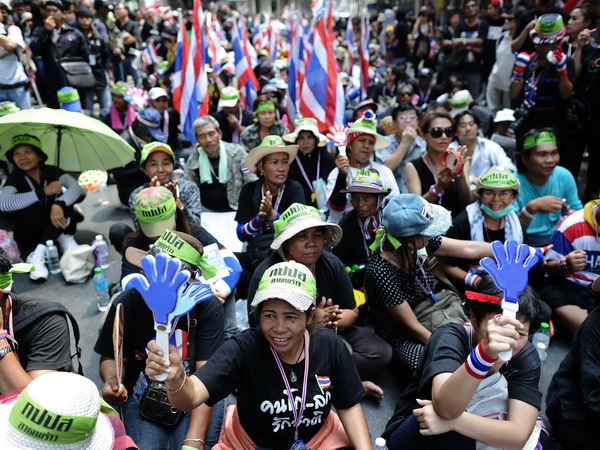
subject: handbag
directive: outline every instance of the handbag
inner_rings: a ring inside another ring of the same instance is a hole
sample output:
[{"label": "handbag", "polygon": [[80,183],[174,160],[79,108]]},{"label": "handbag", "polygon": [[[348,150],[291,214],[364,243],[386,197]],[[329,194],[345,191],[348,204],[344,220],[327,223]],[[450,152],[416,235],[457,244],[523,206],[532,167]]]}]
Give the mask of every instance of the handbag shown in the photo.
[{"label": "handbag", "polygon": [[60,264],[61,272],[65,280],[70,283],[85,283],[93,272],[95,265],[95,258],[94,253],[96,246],[92,246],[85,244],[72,246],[65,251],[60,259]]},{"label": "handbag", "polygon": [[80,89],[87,89],[95,87],[96,81],[92,69],[88,62],[83,57],[65,57],[60,59],[59,63],[65,75],[70,86]]},{"label": "handbag", "polygon": [[184,414],[184,412],[172,406],[168,400],[166,388],[164,383],[149,379],[146,376],[148,384],[142,396],[140,407],[140,414],[147,419],[168,426],[174,426],[180,421]]},{"label": "handbag", "polygon": [[437,302],[429,297],[423,300],[412,308],[413,312],[420,323],[431,332],[435,331],[439,327],[447,323],[462,323],[467,321],[467,317],[463,309],[461,299],[458,294],[450,289],[444,289],[436,294]]}]

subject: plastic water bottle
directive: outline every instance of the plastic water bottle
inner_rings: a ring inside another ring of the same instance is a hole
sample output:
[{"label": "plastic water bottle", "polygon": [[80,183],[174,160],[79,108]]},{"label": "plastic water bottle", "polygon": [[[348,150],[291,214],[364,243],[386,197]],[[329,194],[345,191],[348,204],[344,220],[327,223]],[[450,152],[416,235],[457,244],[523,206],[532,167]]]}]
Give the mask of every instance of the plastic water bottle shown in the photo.
[{"label": "plastic water bottle", "polygon": [[61,272],[60,265],[60,261],[57,248],[54,244],[52,240],[46,240],[47,254],[47,261],[49,272],[52,274],[57,274]]},{"label": "plastic water bottle", "polygon": [[386,445],[386,441],[383,437],[379,437],[375,439],[375,445],[373,446],[373,450],[388,450],[388,446]]},{"label": "plastic water bottle", "polygon": [[110,298],[108,290],[108,282],[102,271],[102,267],[97,267],[93,270],[95,274],[93,278],[97,299],[98,310],[104,312],[107,308],[110,301]]},{"label": "plastic water bottle", "polygon": [[109,204],[110,204],[110,202],[106,197],[107,182],[106,181],[102,181],[100,182],[99,193],[99,198],[97,204],[97,206],[105,206]]},{"label": "plastic water bottle", "polygon": [[538,331],[536,331],[533,337],[532,342],[537,351],[542,363],[544,362],[547,356],[547,350],[549,346],[550,339],[549,328],[549,324],[545,322],[542,322]]},{"label": "plastic water bottle", "polygon": [[95,239],[92,243],[96,245],[95,256],[95,267],[100,267],[104,269],[108,268],[110,264],[109,261],[109,256],[108,251],[107,244],[102,235],[98,234],[100,235],[96,235]]},{"label": "plastic water bottle", "polygon": [[184,158],[179,158],[178,163],[179,161],[179,167],[172,171],[171,178],[174,180],[178,180],[184,177],[185,162]]}]

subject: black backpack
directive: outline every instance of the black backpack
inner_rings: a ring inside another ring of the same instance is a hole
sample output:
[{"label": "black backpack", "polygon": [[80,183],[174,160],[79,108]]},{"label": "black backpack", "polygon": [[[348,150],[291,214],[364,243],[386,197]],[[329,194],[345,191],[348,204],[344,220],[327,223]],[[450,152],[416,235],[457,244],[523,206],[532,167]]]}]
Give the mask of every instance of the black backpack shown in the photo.
[{"label": "black backpack", "polygon": [[15,334],[30,325],[36,323],[42,318],[50,314],[60,313],[65,315],[70,323],[75,341],[75,354],[71,355],[72,360],[76,355],[78,368],[77,373],[83,376],[83,369],[81,363],[81,349],[79,345],[80,335],[80,331],[76,319],[64,305],[60,303],[51,301],[31,302],[25,301],[21,307],[18,315],[15,319],[13,325]]}]

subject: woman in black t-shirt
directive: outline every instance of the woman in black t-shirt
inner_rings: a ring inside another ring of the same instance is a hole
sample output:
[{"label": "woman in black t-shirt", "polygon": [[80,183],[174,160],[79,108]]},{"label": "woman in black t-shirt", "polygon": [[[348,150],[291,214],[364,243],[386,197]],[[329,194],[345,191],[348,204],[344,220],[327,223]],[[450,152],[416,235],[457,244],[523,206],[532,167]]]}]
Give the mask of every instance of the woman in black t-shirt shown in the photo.
[{"label": "woman in black t-shirt", "polygon": [[[475,449],[476,445],[485,444],[489,448],[513,448],[536,449],[540,430],[536,423],[542,395],[537,388],[541,370],[540,360],[532,344],[528,342],[528,334],[538,313],[538,299],[529,287],[520,295],[517,320],[501,316],[501,292],[487,276],[480,286],[485,294],[469,293],[470,324],[446,324],[434,332],[421,357],[415,376],[400,398],[384,433],[390,450],[403,448],[436,449],[458,448],[462,450]],[[498,358],[500,353],[512,349],[512,358],[506,363]],[[507,328],[507,324],[513,325],[515,329]]]},{"label": "woman in black t-shirt", "polygon": [[[179,354],[174,347],[170,347],[169,360],[162,357],[156,342],[150,341],[146,372],[151,377],[163,373],[167,374],[166,384],[169,401],[178,408],[188,410],[204,403],[211,405],[235,391],[237,395],[237,405],[228,408],[219,449],[252,450],[258,447],[275,448],[341,448],[350,446],[358,450],[371,448],[367,426],[360,403],[364,392],[347,350],[339,337],[330,331],[322,329],[315,330],[308,327],[312,307],[316,298],[316,285],[313,275],[304,265],[293,262],[283,262],[270,267],[260,280],[259,287],[252,303],[259,320],[259,327],[247,330],[227,341],[207,363],[192,376],[186,376]],[[330,409],[335,406],[337,414]]]}]

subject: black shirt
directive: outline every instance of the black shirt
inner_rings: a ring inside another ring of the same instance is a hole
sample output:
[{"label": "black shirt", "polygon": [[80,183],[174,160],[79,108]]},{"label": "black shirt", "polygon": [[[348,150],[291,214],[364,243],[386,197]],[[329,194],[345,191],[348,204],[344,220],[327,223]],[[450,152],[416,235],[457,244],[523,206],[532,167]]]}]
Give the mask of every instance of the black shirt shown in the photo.
[{"label": "black shirt", "polygon": [[375,240],[375,232],[372,232],[370,239],[366,239],[362,230],[355,209],[345,214],[340,220],[339,225],[342,229],[343,233],[343,238],[339,244],[333,248],[333,254],[337,256],[346,266],[351,266],[354,264],[365,264],[369,256],[368,246]]},{"label": "black shirt", "polygon": [[216,175],[219,171],[219,159],[208,158],[212,168],[211,174],[212,178],[212,183],[201,183],[200,190],[202,204],[207,208],[213,211],[219,212],[232,211],[227,198],[227,192],[226,185],[220,183]]},{"label": "black shirt", "polygon": [[[464,20],[458,23],[454,32],[454,38],[474,39],[478,38],[483,40],[485,44],[487,37],[489,25],[487,21],[479,19],[475,26],[469,26]],[[456,70],[463,71],[481,72],[481,67],[482,54],[474,51],[467,51],[465,56],[461,62],[457,66]]]},{"label": "black shirt", "polygon": [[[317,176],[317,168],[319,168],[319,178],[326,182],[329,174],[335,167],[335,157],[324,148],[317,147],[312,152],[306,155],[299,150],[295,159],[290,165],[288,178],[297,181],[301,185],[306,199],[301,203],[316,207],[317,204],[311,200],[312,188],[312,184],[309,186],[302,174],[299,164],[301,164],[310,182],[316,180]],[[319,162],[319,155],[320,157],[320,165]]]},{"label": "black shirt", "polygon": [[[138,39],[138,25],[133,21],[129,20],[122,25],[119,21],[115,21],[117,26],[121,32],[127,32]],[[131,48],[136,48],[136,41],[132,44],[127,44],[129,45],[124,44],[125,54],[128,57],[134,57],[128,53]]]},{"label": "black shirt", "polygon": [[[432,380],[441,373],[453,373],[463,364],[471,351],[467,331],[463,325],[451,323],[442,326],[435,331],[427,343],[419,361],[418,367],[407,388],[401,395],[396,405],[395,411],[386,428],[383,436],[388,436],[407,418],[412,414],[412,410],[419,407],[415,399],[432,399]],[[542,393],[537,389],[541,371],[541,363],[536,351],[531,343],[527,342],[524,348],[499,370],[508,381],[508,399],[517,399],[541,409]]]},{"label": "black shirt", "polygon": [[[237,389],[237,408],[241,425],[257,446],[277,449],[290,448],[294,441],[293,414],[289,408],[288,396],[279,370],[268,343],[258,328],[248,330],[229,339],[209,361],[195,375],[205,384],[210,396],[209,405],[213,405]],[[348,409],[360,402],[365,392],[350,355],[341,338],[331,331],[318,328],[310,337],[309,350],[310,358],[306,406],[299,429],[299,438],[307,442],[319,431],[333,404],[336,409]],[[296,374],[297,382],[291,384],[297,406],[300,402],[304,369],[304,360],[292,366],[281,362],[288,379],[292,368]]]},{"label": "black shirt", "polygon": [[[127,362],[123,384],[130,394],[141,371],[145,370],[145,364],[147,356],[146,347],[149,341],[155,337],[153,313],[148,307],[140,294],[134,289],[127,289],[117,297],[112,304],[95,345],[94,351],[102,356],[109,358],[114,358],[114,352],[112,336],[116,305],[122,303],[124,308],[123,337],[123,356]],[[194,368],[195,362],[207,360],[214,355],[224,341],[224,317],[223,308],[220,302],[215,296],[198,304],[195,308],[195,316],[197,324]],[[176,328],[182,330],[182,341],[187,343],[188,321],[185,316],[178,320]],[[187,355],[186,347],[183,357]]]}]

